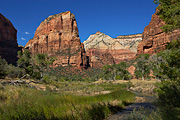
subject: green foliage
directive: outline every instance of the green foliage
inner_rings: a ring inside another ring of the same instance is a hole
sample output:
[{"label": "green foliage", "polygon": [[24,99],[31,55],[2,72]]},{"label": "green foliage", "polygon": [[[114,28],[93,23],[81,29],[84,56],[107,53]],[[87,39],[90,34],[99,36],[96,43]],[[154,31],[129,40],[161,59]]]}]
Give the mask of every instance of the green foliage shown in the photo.
[{"label": "green foliage", "polygon": [[124,62],[120,62],[122,63],[114,65],[109,65],[103,66],[102,71],[101,77],[106,80],[113,80],[117,79],[115,80],[119,79],[128,80],[132,77],[131,76],[127,69],[128,65]]},{"label": "green foliage", "polygon": [[157,104],[159,108],[161,116],[162,116],[163,120],[171,120],[180,119],[180,97],[180,73],[180,48],[179,40],[176,40],[166,46],[167,50],[164,51],[159,53],[157,56],[161,57],[164,60],[159,64],[161,71],[160,73],[165,76],[166,79],[161,79],[165,81],[163,81],[159,84],[158,85],[157,91],[158,95]]},{"label": "green foliage", "polygon": [[44,73],[46,69],[47,71],[48,72],[50,65],[52,65],[55,60],[55,58],[54,57],[50,57],[46,54],[41,54],[39,53],[34,56],[35,63],[34,64],[34,68],[40,73],[40,77],[43,78],[44,77]]},{"label": "green foliage", "polygon": [[136,77],[139,78],[141,77],[142,79],[143,80],[147,78],[148,78],[148,77],[150,73],[150,69],[149,60],[148,61],[149,57],[149,54],[145,54],[138,56],[136,59],[136,63],[135,68],[136,66],[135,73]]},{"label": "green foliage", "polygon": [[122,80],[122,77],[119,75],[118,75],[114,78],[117,80]]},{"label": "green foliage", "polygon": [[98,68],[88,68],[87,70],[81,69],[82,70],[78,69],[77,69],[72,66],[68,66],[62,67],[64,66],[59,66],[55,68],[50,68],[48,72],[44,73],[49,76],[53,76],[57,79],[54,80],[59,81],[95,81],[99,79],[100,78],[101,70]]},{"label": "green foliage", "polygon": [[154,3],[160,6],[158,6],[158,10],[159,10],[157,14],[159,15],[159,17],[165,21],[167,25],[166,25],[162,27],[165,32],[171,31],[175,29],[180,28],[180,1],[178,0],[154,0]]},{"label": "green foliage", "polygon": [[165,61],[166,62],[162,62],[160,65],[160,66],[162,70],[162,74],[167,76],[168,78],[168,79],[172,80],[176,80],[180,78],[180,73],[179,75],[180,69],[180,49],[176,49],[178,50],[167,50],[163,52],[159,53],[159,57],[160,55]]},{"label": "green foliage", "polygon": [[166,62],[164,58],[161,56],[157,54],[153,54],[155,55],[151,55],[149,59],[149,62],[150,68],[153,72],[153,76],[154,75],[156,79],[164,80],[167,79],[167,75],[163,74],[164,70],[162,68],[162,64],[164,64]]},{"label": "green foliage", "polygon": [[47,71],[48,73],[50,65],[52,65],[55,60],[55,58],[54,57],[50,57],[46,54],[39,54],[41,53],[34,55],[36,56],[32,56],[28,50],[26,50],[22,53],[21,51],[18,51],[19,60],[18,61],[18,66],[26,71],[25,72],[25,73],[30,75],[32,77],[30,78],[37,79],[42,79],[44,76],[44,72]]},{"label": "green foliage", "polygon": [[17,62],[19,67],[24,69],[26,73],[27,74],[32,75],[33,73],[33,72],[32,57],[29,51],[30,50],[26,50],[22,53],[21,51],[18,51],[18,58],[19,56],[18,62]]},{"label": "green foliage", "polygon": [[160,112],[163,119],[164,120],[175,120],[180,119],[180,113],[179,115],[180,111],[180,82],[178,81],[179,82],[175,81],[177,82],[171,81],[163,81],[160,85],[159,83],[157,90],[156,90],[158,94],[157,104],[160,108]]},{"label": "green foliage", "polygon": [[25,73],[23,69],[18,67],[16,67],[10,64],[11,65],[7,65],[5,69],[6,69],[7,73],[6,71],[7,75],[5,76],[12,78],[18,78],[22,77]]},{"label": "green foliage", "polygon": [[6,69],[7,64],[6,60],[2,59],[0,55],[0,78],[3,78],[7,75],[6,71],[5,67]]},{"label": "green foliage", "polygon": [[167,43],[166,48],[166,49],[170,49],[168,50],[173,49],[179,49],[180,47],[180,38],[176,40],[174,40],[171,42]]}]

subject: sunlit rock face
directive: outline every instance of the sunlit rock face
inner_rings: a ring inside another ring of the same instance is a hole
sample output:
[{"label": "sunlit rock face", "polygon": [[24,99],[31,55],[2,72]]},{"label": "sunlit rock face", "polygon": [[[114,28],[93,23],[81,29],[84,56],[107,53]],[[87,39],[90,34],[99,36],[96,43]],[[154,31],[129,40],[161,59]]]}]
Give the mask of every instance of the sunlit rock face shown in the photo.
[{"label": "sunlit rock face", "polygon": [[138,46],[138,54],[152,54],[157,53],[165,49],[165,44],[166,46],[167,42],[171,42],[173,40],[178,39],[176,38],[180,37],[180,29],[177,29],[169,33],[166,33],[160,28],[165,25],[165,23],[162,19],[161,20],[157,14],[156,16],[157,10],[156,13],[152,15],[151,21],[150,22],[148,26],[146,26],[142,35],[142,37],[143,41],[140,42]]},{"label": "sunlit rock face", "polygon": [[50,16],[43,21],[37,29],[36,31],[33,39],[29,40],[29,41],[24,48],[29,49],[32,54],[42,53],[46,53],[50,56],[55,56],[57,60],[54,62],[54,66],[60,66],[58,65],[66,66],[71,65],[75,67],[80,67],[87,68],[88,66],[87,57],[86,57],[84,48],[83,44],[81,44],[78,31],[77,24],[74,14],[73,15],[70,11],[66,11],[68,12],[65,12]]},{"label": "sunlit rock face", "polygon": [[10,64],[16,64],[17,58],[18,45],[17,42],[17,31],[14,27],[11,22],[0,13],[0,56],[5,59],[6,59],[6,61]]},{"label": "sunlit rock face", "polygon": [[[116,38],[112,38],[109,36],[101,32],[97,32],[96,34],[90,35],[88,39],[85,41],[84,42],[84,46],[86,53],[86,54],[89,58],[89,62],[91,67],[101,67],[108,64],[117,64],[123,61],[133,59],[137,52],[137,47],[139,42],[142,41],[142,35],[140,34],[123,36],[119,36]],[[107,57],[104,57],[105,56]]]}]

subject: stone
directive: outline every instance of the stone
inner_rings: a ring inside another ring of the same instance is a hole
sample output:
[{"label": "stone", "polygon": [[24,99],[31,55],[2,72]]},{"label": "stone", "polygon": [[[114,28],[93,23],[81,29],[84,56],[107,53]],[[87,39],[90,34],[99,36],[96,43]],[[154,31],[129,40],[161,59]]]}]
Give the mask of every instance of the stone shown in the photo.
[{"label": "stone", "polygon": [[0,13],[0,56],[6,60],[9,64],[14,64],[15,66],[17,59],[17,53],[18,49],[17,38],[17,31],[14,27],[12,23]]},{"label": "stone", "polygon": [[156,13],[152,15],[152,16],[151,20],[148,26],[146,26],[142,35],[143,36],[142,38],[143,40],[139,43],[138,48],[138,53],[137,51],[138,56],[140,54],[152,54],[157,53],[165,49],[165,44],[166,46],[167,42],[171,42],[172,40],[176,40],[179,36],[180,38],[180,29],[173,30],[172,32],[168,33],[162,32],[164,31],[160,28],[165,25],[165,23],[162,19],[161,20],[157,14],[157,10],[156,9]]},{"label": "stone", "polygon": [[49,55],[49,56],[53,56],[57,59],[54,63],[54,67],[62,65],[62,66],[66,66],[71,65],[75,67],[79,67],[86,68],[88,67],[87,56],[86,56],[83,44],[81,44],[78,31],[77,24],[74,14],[73,15],[70,11],[66,11],[68,12],[65,12],[50,16],[43,21],[37,29],[35,33],[34,38],[28,41],[29,42],[25,45],[25,49],[29,49],[32,54],[43,53],[45,53]]},{"label": "stone", "polygon": [[[137,52],[137,48],[138,44],[142,39],[142,35],[140,34],[124,36],[119,36],[116,38],[112,38],[109,36],[101,32],[97,32],[96,34],[90,35],[88,39],[87,40],[83,42],[86,53],[87,57],[88,55],[90,66],[93,67],[102,67],[105,65],[110,64],[108,65],[117,64],[121,62],[133,59]],[[103,57],[103,55],[105,56],[107,57]]]},{"label": "stone", "polygon": [[134,79],[135,77],[134,73],[136,68],[134,68],[136,67],[132,65],[127,69],[129,72],[133,77]]}]

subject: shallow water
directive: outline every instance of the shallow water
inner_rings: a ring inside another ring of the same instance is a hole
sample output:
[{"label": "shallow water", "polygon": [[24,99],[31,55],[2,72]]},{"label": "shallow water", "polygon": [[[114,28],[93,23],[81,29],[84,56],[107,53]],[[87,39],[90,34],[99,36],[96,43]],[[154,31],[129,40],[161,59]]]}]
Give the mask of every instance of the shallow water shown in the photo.
[{"label": "shallow water", "polygon": [[132,114],[132,113],[134,110],[139,111],[145,112],[146,111],[150,112],[156,109],[156,108],[153,104],[154,100],[155,102],[156,97],[152,95],[142,93],[134,91],[130,91],[133,93],[138,97],[143,97],[144,99],[144,101],[142,102],[137,102],[125,107],[125,109],[121,112],[119,112],[115,114],[108,117],[107,120],[131,120],[130,117]]}]

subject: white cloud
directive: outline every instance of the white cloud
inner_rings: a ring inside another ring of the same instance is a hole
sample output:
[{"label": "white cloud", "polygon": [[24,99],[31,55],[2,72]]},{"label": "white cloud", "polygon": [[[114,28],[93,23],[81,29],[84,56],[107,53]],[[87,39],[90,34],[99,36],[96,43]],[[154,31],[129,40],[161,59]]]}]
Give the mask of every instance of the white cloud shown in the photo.
[{"label": "white cloud", "polygon": [[31,34],[29,32],[25,32],[25,34]]},{"label": "white cloud", "polygon": [[22,37],[21,40],[26,40],[26,39]]}]

